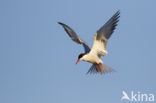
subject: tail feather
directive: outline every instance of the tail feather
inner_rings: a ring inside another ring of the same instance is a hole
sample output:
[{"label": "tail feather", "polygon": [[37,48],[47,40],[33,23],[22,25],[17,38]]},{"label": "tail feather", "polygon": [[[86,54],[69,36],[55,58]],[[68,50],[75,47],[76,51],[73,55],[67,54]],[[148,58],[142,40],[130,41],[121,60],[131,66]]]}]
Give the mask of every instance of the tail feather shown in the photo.
[{"label": "tail feather", "polygon": [[94,74],[98,72],[97,67],[96,63],[95,65],[94,63],[90,68],[86,74]]},{"label": "tail feather", "polygon": [[111,72],[114,71],[113,69],[109,67],[104,64],[100,64],[102,65],[102,72],[105,73]]},{"label": "tail feather", "polygon": [[98,64],[93,64],[90,68],[86,74],[97,74],[98,73],[103,74],[114,71],[113,69],[109,67],[104,64],[100,64],[101,71],[99,71],[98,66]]}]

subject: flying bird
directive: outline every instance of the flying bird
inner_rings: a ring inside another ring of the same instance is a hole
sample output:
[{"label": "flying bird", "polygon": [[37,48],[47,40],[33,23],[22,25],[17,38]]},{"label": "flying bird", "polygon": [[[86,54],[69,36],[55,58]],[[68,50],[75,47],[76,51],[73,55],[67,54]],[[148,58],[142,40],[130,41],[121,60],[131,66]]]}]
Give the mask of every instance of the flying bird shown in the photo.
[{"label": "flying bird", "polygon": [[91,49],[88,44],[83,40],[79,37],[73,29],[67,25],[63,23],[59,22],[58,23],[63,26],[64,29],[74,42],[79,43],[77,44],[82,44],[84,48],[84,50],[85,52],[80,54],[78,57],[78,59],[76,63],[77,64],[80,60],[92,63],[92,65],[88,71],[87,74],[90,73],[98,73],[103,74],[109,72],[113,71],[112,70],[110,67],[106,66],[100,58],[102,57],[100,56],[106,56],[107,54],[107,50],[106,48],[108,40],[111,36],[115,29],[117,25],[117,23],[119,20],[120,15],[120,11],[117,11],[101,28],[95,33],[93,43],[93,45]]}]

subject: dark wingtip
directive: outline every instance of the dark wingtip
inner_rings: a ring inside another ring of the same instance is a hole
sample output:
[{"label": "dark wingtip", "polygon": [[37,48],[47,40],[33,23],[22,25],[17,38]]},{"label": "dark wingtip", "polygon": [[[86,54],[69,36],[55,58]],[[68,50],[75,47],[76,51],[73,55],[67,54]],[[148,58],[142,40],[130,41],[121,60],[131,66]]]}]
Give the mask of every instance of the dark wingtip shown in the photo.
[{"label": "dark wingtip", "polygon": [[57,23],[63,26],[64,27],[66,27],[71,28],[65,24],[61,22],[59,22]]},{"label": "dark wingtip", "polygon": [[120,10],[119,10],[116,12],[120,14]]},{"label": "dark wingtip", "polygon": [[120,10],[119,10],[114,14],[116,15],[120,15]]},{"label": "dark wingtip", "polygon": [[61,22],[57,22],[58,24],[63,25],[65,25]]}]

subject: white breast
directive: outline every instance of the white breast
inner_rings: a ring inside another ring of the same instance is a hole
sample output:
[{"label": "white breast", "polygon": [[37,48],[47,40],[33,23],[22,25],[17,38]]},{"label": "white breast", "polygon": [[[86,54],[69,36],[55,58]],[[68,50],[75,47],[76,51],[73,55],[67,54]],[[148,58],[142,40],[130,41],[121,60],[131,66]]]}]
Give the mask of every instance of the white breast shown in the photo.
[{"label": "white breast", "polygon": [[101,59],[96,55],[94,55],[90,53],[89,53],[85,55],[81,58],[81,60],[86,61],[92,63],[97,63],[95,64],[103,63]]}]

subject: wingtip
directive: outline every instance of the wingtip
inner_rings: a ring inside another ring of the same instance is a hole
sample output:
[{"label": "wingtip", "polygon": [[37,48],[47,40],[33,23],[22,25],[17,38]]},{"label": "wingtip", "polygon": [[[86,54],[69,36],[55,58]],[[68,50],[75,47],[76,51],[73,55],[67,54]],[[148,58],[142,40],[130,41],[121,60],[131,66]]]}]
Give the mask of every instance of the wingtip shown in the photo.
[{"label": "wingtip", "polygon": [[59,25],[60,23],[60,25],[68,27],[67,25],[61,22],[58,22]]},{"label": "wingtip", "polygon": [[62,25],[64,23],[58,22],[57,23]]},{"label": "wingtip", "polygon": [[115,14],[119,19],[120,16],[120,10],[118,10]]},{"label": "wingtip", "polygon": [[115,17],[118,19],[120,16],[120,10],[116,11],[116,13],[112,16]]},{"label": "wingtip", "polygon": [[120,10],[116,10],[118,11],[115,13],[119,15],[120,14]]},{"label": "wingtip", "polygon": [[119,10],[116,12],[120,13],[120,10]]}]

